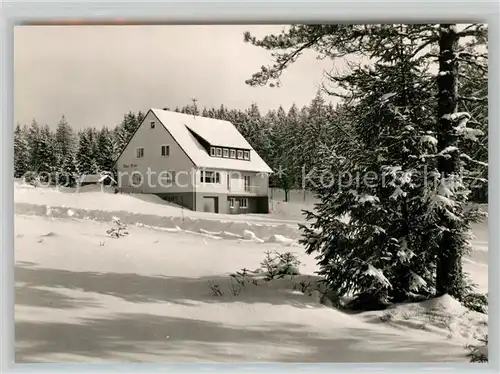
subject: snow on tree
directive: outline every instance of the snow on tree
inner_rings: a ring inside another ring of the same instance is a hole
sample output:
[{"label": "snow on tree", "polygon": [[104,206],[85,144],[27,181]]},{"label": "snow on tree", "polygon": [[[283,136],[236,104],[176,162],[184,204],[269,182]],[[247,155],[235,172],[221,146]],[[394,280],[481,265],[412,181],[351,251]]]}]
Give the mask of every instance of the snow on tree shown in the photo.
[{"label": "snow on tree", "polygon": [[116,153],[120,153],[129,141],[133,135],[144,119],[145,115],[141,112],[137,115],[132,112],[128,112],[124,117],[122,121],[115,130],[116,140]]},{"label": "snow on tree", "polygon": [[14,177],[19,178],[23,177],[28,170],[29,160],[29,152],[27,134],[27,129],[20,126],[18,123],[14,131]]},{"label": "snow on tree", "polygon": [[96,161],[94,157],[94,147],[92,129],[87,129],[79,133],[79,143],[78,150],[76,156],[77,167],[79,172],[86,175],[90,174],[94,174],[98,172],[98,166]]},{"label": "snow on tree", "polygon": [[51,130],[48,125],[43,125],[40,129],[38,140],[36,156],[37,162],[37,167],[36,171],[41,181],[46,182],[56,183],[55,173],[57,170],[56,162],[57,163],[55,147],[55,134]]},{"label": "snow on tree", "polygon": [[[468,112],[471,117],[467,124],[473,125],[474,129],[469,129],[465,128],[466,133],[464,146],[468,147],[470,150],[469,154],[472,159],[477,161],[471,165],[470,175],[466,176],[465,180],[471,190],[471,199],[478,202],[487,202],[488,182],[488,75],[487,66],[479,67],[475,64],[459,64],[459,70],[460,78],[458,82],[458,112]],[[472,42],[466,46],[466,50],[472,54],[477,53],[476,49],[486,49],[476,45]]]},{"label": "snow on tree", "polygon": [[[432,232],[434,221],[422,219],[427,213],[428,204],[425,199],[425,170],[433,167],[434,159],[422,156],[434,153],[432,144],[420,142],[422,135],[428,133],[433,125],[433,110],[427,106],[432,99],[433,91],[421,88],[427,73],[417,65],[413,65],[401,57],[400,61],[388,65],[380,64],[373,69],[359,67],[346,77],[337,77],[340,81],[349,78],[351,93],[357,97],[357,104],[351,108],[356,145],[349,154],[338,155],[327,147],[322,148],[324,164],[314,181],[320,202],[314,211],[306,215],[311,227],[304,226],[304,242],[308,253],[321,252],[320,273],[339,297],[354,294],[355,298],[351,305],[367,308],[432,295],[434,283],[432,237],[423,234]],[[317,238],[316,230],[322,230],[323,237]]]},{"label": "snow on tree", "polygon": [[[331,129],[329,112],[321,91],[319,89],[310,104],[304,112],[304,120],[301,126],[299,136],[301,140],[298,146],[300,150],[295,157],[299,160],[299,165],[306,175],[314,171],[319,160],[318,158],[320,146],[330,145],[333,140],[330,131]],[[305,177],[302,188],[308,188]]]},{"label": "snow on tree", "polygon": [[473,53],[463,50],[459,43],[461,37],[469,36],[477,40],[485,38],[485,28],[481,25],[470,25],[460,32],[455,24],[440,24],[437,41],[439,48],[438,60],[439,66],[439,73],[437,77],[438,93],[438,155],[438,170],[440,174],[439,188],[434,197],[439,198],[439,216],[442,229],[437,257],[437,270],[436,291],[437,295],[449,294],[462,300],[468,288],[462,269],[462,258],[469,248],[469,243],[464,237],[464,232],[468,231],[470,223],[477,219],[478,212],[467,208],[469,190],[463,182],[464,176],[468,175],[466,161],[471,161],[468,151],[461,143],[461,139],[467,136],[467,124],[470,119],[470,113],[457,113],[458,105],[458,98],[459,64],[463,63],[473,65],[477,68],[484,70],[487,65],[487,54]]},{"label": "snow on tree", "polygon": [[78,184],[79,176],[79,171],[78,173],[76,154],[73,152],[69,152],[62,161],[61,167],[61,171],[58,177],[60,186],[65,187],[74,187]]},{"label": "snow on tree", "polygon": [[[472,132],[466,129],[470,115],[457,113],[457,82],[459,78],[459,63],[483,67],[488,55],[464,50],[460,40],[467,37],[479,44],[486,42],[487,28],[482,25],[468,25],[459,31],[455,25],[412,24],[408,25],[293,25],[278,36],[272,34],[260,40],[245,32],[245,42],[273,51],[273,66],[264,66],[246,82],[250,85],[279,85],[280,75],[307,49],[313,50],[322,58],[334,59],[351,55],[364,55],[369,62],[367,66],[351,66],[355,72],[344,76],[328,75],[340,90],[327,92],[337,95],[360,116],[353,116],[359,147],[343,157],[323,150],[326,161],[322,169],[365,174],[369,171],[385,170],[390,182],[341,190],[317,188],[321,201],[307,217],[314,221],[310,227],[305,227],[304,241],[310,253],[318,250],[322,273],[330,287],[341,295],[353,292],[370,295],[376,301],[407,300],[419,284],[421,296],[433,292],[437,295],[449,294],[461,300],[468,290],[460,259],[467,250],[466,233],[471,222],[479,217],[476,211],[465,208],[468,192],[461,180],[468,175],[467,164],[473,162],[461,140]],[[438,63],[438,73],[433,77],[424,79],[424,67]],[[427,166],[424,187],[412,180],[423,166]],[[433,91],[439,100],[425,100],[423,93]],[[396,76],[400,83],[397,87],[388,87]],[[387,75],[388,68],[398,69]]]},{"label": "snow on tree", "polygon": [[113,156],[113,144],[112,135],[108,128],[104,127],[98,132],[96,142],[96,150],[97,148],[96,160],[99,171],[106,171],[110,172],[112,170],[113,166],[115,160]]},{"label": "snow on tree", "polygon": [[60,121],[57,126],[55,134],[55,148],[57,161],[57,165],[60,169],[65,160],[72,154],[74,154],[76,146],[75,141],[75,136],[74,132],[72,128],[68,123],[64,115]]},{"label": "snow on tree", "polygon": [[29,150],[29,160],[28,165],[29,171],[34,172],[38,171],[39,158],[38,156],[40,140],[40,127],[37,122],[33,120],[28,130],[27,139],[28,146]]}]

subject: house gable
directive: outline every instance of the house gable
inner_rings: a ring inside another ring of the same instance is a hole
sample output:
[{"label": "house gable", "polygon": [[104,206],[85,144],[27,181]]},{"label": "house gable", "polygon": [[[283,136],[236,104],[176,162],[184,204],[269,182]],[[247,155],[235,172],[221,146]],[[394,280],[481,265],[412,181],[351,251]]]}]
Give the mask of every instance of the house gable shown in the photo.
[{"label": "house gable", "polygon": [[[195,165],[193,161],[151,109],[146,115],[143,121],[122,151],[115,164],[117,170],[119,174],[119,183],[122,188],[130,188],[134,191],[148,193],[163,192],[167,189],[173,192],[186,192],[195,190],[190,175]],[[159,179],[171,172],[175,173],[184,172],[179,183],[166,186],[161,184]],[[141,174],[140,178],[142,182],[141,187],[134,187],[132,182],[133,174]],[[167,152],[161,148],[169,148]]]}]

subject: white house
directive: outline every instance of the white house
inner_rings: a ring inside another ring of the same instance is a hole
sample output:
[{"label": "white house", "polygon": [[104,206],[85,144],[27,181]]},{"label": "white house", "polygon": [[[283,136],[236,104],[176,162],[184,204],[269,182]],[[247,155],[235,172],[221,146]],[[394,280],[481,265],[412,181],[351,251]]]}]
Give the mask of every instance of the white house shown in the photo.
[{"label": "white house", "polygon": [[186,207],[192,210],[219,213],[268,213],[268,178],[272,171],[231,122],[157,109],[150,109],[141,124],[122,151],[115,164],[118,177],[118,187],[121,192],[128,192],[156,194],[164,199]]}]

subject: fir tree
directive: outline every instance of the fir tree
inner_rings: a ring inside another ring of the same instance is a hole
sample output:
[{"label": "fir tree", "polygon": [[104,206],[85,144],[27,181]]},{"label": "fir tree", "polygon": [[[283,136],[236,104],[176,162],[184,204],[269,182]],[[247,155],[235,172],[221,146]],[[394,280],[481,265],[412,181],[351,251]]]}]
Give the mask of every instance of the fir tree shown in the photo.
[{"label": "fir tree", "polygon": [[[376,222],[386,214],[384,222],[390,223],[396,217],[403,217],[401,229],[408,232],[405,236],[415,243],[430,243],[426,251],[418,257],[420,269],[428,269],[429,274],[414,272],[422,279],[435,280],[423,287],[428,290],[435,286],[435,295],[447,293],[461,300],[467,291],[461,260],[467,250],[469,225],[477,216],[476,212],[466,209],[468,191],[462,182],[463,177],[469,174],[466,167],[472,160],[460,140],[475,130],[466,126],[471,115],[457,112],[457,82],[459,78],[458,64],[476,65],[481,70],[485,65],[487,54],[465,51],[459,41],[466,37],[472,38],[476,44],[485,44],[487,29],[482,25],[469,25],[459,31],[455,25],[446,24],[442,25],[375,25],[294,25],[278,36],[271,35],[259,40],[246,32],[245,41],[273,51],[274,64],[256,73],[246,82],[252,86],[279,83],[280,76],[306,48],[314,50],[323,58],[336,58],[353,54],[366,56],[381,65],[398,66],[406,78],[417,77],[402,63],[419,62],[421,66],[439,62],[438,75],[424,84],[430,85],[437,80],[437,103],[422,104],[423,115],[432,112],[430,134],[420,134],[426,127],[416,115],[418,108],[413,106],[412,101],[419,102],[419,92],[408,93],[408,86],[403,83],[404,90],[394,90],[395,95],[381,96],[386,101],[398,102],[391,111],[380,114],[387,119],[380,126],[366,127],[364,133],[357,131],[361,143],[358,152],[341,158],[333,153],[329,166],[348,164],[351,171],[377,170],[377,165],[365,159],[366,153],[386,163],[388,145],[381,148],[372,143],[382,140],[380,131],[400,116],[398,128],[410,120],[410,127],[404,126],[392,145],[401,147],[401,151],[414,150],[411,154],[416,160],[431,159],[429,179],[436,188],[412,192],[421,202],[415,206],[401,203],[394,212],[385,208],[389,203],[384,184],[374,191],[354,190],[350,200],[345,196],[336,203],[325,199],[317,208],[317,225],[331,224],[339,237],[327,233],[317,234],[316,230],[306,228],[306,241],[310,246],[309,251],[319,250],[323,273],[334,289],[341,293],[349,289],[370,294],[380,301],[391,297],[404,299],[409,294],[408,281],[403,274],[406,266],[412,269],[417,263],[403,265],[400,260],[387,260],[387,271],[381,258],[389,258],[394,252],[383,239],[388,235],[387,227],[371,224],[371,218]],[[357,74],[341,77],[330,75],[331,80],[345,92],[335,93],[359,109],[359,102],[370,90],[382,94],[367,83],[364,90]],[[342,234],[343,223],[337,214],[341,208],[349,212],[359,224],[347,234]],[[350,247],[357,254],[364,247],[369,247],[373,257],[361,258],[365,267],[354,270],[354,260],[345,249]],[[419,155],[422,150],[415,141],[417,135],[435,147],[432,153]],[[377,207],[366,212],[366,217],[360,220],[354,211],[367,202]],[[330,276],[327,269],[329,263],[333,272],[344,272],[345,278]],[[357,236],[366,240],[368,231],[372,242],[356,241]],[[410,231],[411,225],[403,222],[415,220],[418,224]],[[377,117],[362,116],[368,124]],[[355,95],[347,95],[353,86],[358,88]],[[367,259],[383,263],[371,266]],[[320,196],[327,196],[331,191],[319,191]],[[405,249],[409,241],[397,243]],[[392,129],[386,128],[387,134],[393,136]],[[376,106],[372,112],[377,114],[380,107]],[[418,169],[417,164],[404,166]],[[404,196],[409,192],[401,188]],[[391,235],[388,240],[399,239]],[[402,147],[398,142],[409,143]],[[389,75],[385,75],[386,80],[392,79]],[[404,49],[404,53],[394,53]]]},{"label": "fir tree", "polygon": [[97,158],[96,156],[97,165],[100,171],[104,171],[111,172],[114,163],[113,150],[113,144],[112,135],[108,128],[105,127],[99,131],[96,142],[97,146]]},{"label": "fir tree", "polygon": [[14,177],[19,178],[23,177],[28,170],[29,154],[27,135],[26,130],[22,128],[18,123],[14,132]]},{"label": "fir tree", "polygon": [[68,157],[75,152],[75,137],[74,132],[72,128],[68,123],[64,115],[60,121],[57,126],[55,134],[55,149],[57,161],[57,165],[60,170],[63,164]]},{"label": "fir tree", "polygon": [[98,172],[98,166],[93,153],[93,148],[94,146],[92,136],[92,129],[86,129],[79,134],[79,145],[76,157],[77,166],[79,173],[86,175],[90,174],[94,174]]},{"label": "fir tree", "polygon": [[64,187],[75,187],[78,182],[79,174],[77,166],[77,162],[75,153],[69,152],[62,161],[61,170],[58,177],[60,185]]},{"label": "fir tree", "polygon": [[[471,200],[476,202],[487,203],[488,199],[488,101],[488,76],[486,67],[479,68],[475,65],[469,64],[462,64],[459,66],[460,74],[460,79],[458,82],[458,108],[459,112],[465,112],[469,113],[471,117],[469,123],[473,125],[476,130],[468,135],[467,144],[464,145],[470,148],[470,155],[473,160],[477,160],[471,166],[471,174],[465,177],[471,191]],[[466,47],[471,54],[475,53],[475,45],[472,43]]]},{"label": "fir tree", "polygon": [[29,171],[33,172],[37,172],[39,168],[39,152],[41,132],[40,127],[37,122],[33,120],[28,130],[27,139],[28,146],[29,150],[29,160],[28,165]]},{"label": "fir tree", "polygon": [[284,109],[280,106],[276,113],[275,122],[270,135],[270,147],[268,163],[276,173],[272,174],[269,182],[284,190],[285,194],[285,201],[289,201],[289,192],[295,185],[297,176],[294,170],[293,165],[294,158],[296,157],[294,144],[297,138],[297,123],[289,119]]},{"label": "fir tree", "polygon": [[[318,153],[321,145],[328,146],[331,142],[330,126],[329,121],[330,119],[327,112],[327,107],[324,99],[322,96],[321,91],[318,90],[314,98],[304,114],[305,119],[301,127],[300,137],[302,141],[300,145],[300,167],[308,174],[314,171],[319,160]],[[308,188],[308,186],[304,184],[303,188]]]},{"label": "fir tree", "polygon": [[124,117],[121,123],[114,130],[115,153],[116,157],[124,148],[145,118],[145,114],[140,111],[137,115],[132,112],[128,112]]},{"label": "fir tree", "polygon": [[50,129],[48,125],[44,125],[40,130],[37,147],[36,157],[37,161],[37,172],[39,175],[41,181],[54,183],[56,182],[55,175],[57,168],[56,148],[55,141],[55,135]]}]

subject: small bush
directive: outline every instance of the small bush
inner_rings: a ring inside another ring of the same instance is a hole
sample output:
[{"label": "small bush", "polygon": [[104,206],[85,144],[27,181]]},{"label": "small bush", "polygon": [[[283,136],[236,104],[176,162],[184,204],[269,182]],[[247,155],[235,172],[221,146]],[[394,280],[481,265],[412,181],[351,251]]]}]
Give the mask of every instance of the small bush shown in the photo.
[{"label": "small bush", "polygon": [[468,357],[471,363],[487,363],[488,361],[488,335],[487,335],[479,341],[483,344],[477,345],[470,345],[466,346],[466,348],[469,352],[467,353],[467,357]]},{"label": "small bush", "polygon": [[464,306],[471,310],[481,313],[486,314],[488,314],[488,299],[486,295],[484,294],[475,293],[471,293],[467,295],[466,295],[463,300],[462,302]]},{"label": "small bush", "polygon": [[264,269],[266,274],[265,279],[268,281],[277,278],[282,278],[286,275],[299,275],[299,272],[298,268],[301,263],[295,255],[290,252],[282,253],[276,251],[272,252],[268,251],[264,253],[266,255],[264,259],[261,263],[262,268]]},{"label": "small bush", "polygon": [[231,278],[230,282],[229,283],[229,287],[232,295],[235,296],[239,296],[241,293],[245,288],[245,283],[240,281],[239,280],[235,278]]},{"label": "small bush", "polygon": [[311,296],[313,291],[313,287],[311,283],[312,282],[302,280],[300,283],[300,291],[303,293],[309,295],[307,296]]},{"label": "small bush", "polygon": [[395,316],[394,315],[392,312],[389,312],[385,313],[379,317],[380,321],[385,323],[390,322],[394,319]]},{"label": "small bush", "polygon": [[209,288],[211,289],[214,296],[223,296],[223,292],[220,290],[220,286],[219,285],[209,281],[208,284]]},{"label": "small bush", "polygon": [[127,227],[124,223],[123,224],[119,218],[114,217],[112,222],[115,226],[105,232],[113,238],[119,238],[128,235]]}]

